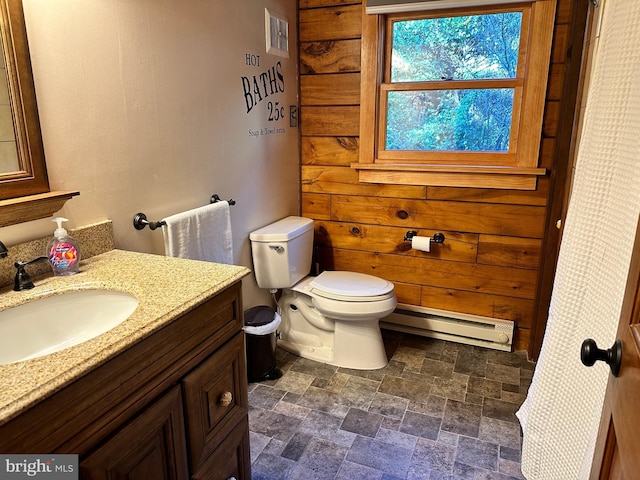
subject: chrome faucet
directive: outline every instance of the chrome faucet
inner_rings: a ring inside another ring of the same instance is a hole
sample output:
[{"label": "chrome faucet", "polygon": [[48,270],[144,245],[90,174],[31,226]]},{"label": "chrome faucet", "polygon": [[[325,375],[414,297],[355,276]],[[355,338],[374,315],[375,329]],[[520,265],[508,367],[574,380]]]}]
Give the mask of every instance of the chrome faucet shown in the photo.
[{"label": "chrome faucet", "polygon": [[41,256],[27,262],[18,261],[13,264],[17,270],[14,281],[14,291],[20,291],[34,288],[35,286],[32,281],[25,269],[26,266],[45,260],[49,260],[47,256]]},{"label": "chrome faucet", "polygon": [[8,250],[7,248],[1,240],[0,243],[0,258],[6,258],[8,255]]}]

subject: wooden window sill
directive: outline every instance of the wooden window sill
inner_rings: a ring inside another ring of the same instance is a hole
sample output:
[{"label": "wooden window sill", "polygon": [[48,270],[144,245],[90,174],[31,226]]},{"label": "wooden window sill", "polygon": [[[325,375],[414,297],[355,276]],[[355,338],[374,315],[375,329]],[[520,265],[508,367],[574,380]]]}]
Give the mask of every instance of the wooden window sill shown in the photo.
[{"label": "wooden window sill", "polygon": [[3,200],[0,201],[0,227],[3,227],[16,224],[49,217],[62,208],[66,201],[80,194],[76,191],[54,191],[46,193],[38,194]]},{"label": "wooden window sill", "polygon": [[406,185],[420,185],[505,189],[526,190],[536,190],[537,178],[546,174],[546,168],[507,167],[503,166],[429,165],[355,163],[350,166],[357,170],[359,175],[359,181],[365,183],[376,183]]}]

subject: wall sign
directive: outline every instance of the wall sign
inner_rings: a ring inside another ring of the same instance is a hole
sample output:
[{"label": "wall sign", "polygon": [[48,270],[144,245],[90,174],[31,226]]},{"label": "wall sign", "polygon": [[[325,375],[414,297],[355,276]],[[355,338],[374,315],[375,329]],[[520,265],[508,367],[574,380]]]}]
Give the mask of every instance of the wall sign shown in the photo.
[{"label": "wall sign", "polygon": [[[262,56],[253,54],[245,53],[245,64],[258,70],[251,75],[241,76],[242,88],[246,115],[260,116],[262,122],[259,127],[249,129],[248,135],[254,138],[266,135],[281,134],[286,133],[286,110],[284,92],[285,94],[285,80],[281,60],[266,68],[261,65]],[[288,109],[290,119],[297,109],[292,106]],[[295,124],[290,126],[297,126],[297,117]]]}]

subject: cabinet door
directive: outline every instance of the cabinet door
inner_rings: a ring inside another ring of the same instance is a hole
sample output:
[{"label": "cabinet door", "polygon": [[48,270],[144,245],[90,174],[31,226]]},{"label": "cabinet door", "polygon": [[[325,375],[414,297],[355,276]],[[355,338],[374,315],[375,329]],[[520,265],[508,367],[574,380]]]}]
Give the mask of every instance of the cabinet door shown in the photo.
[{"label": "cabinet door", "polygon": [[208,457],[197,471],[192,475],[191,480],[247,480],[251,479],[248,420],[244,419],[212,454]]},{"label": "cabinet door", "polygon": [[117,432],[113,437],[82,461],[80,467],[82,480],[105,480],[109,479],[128,480],[181,480],[188,477],[188,470],[180,386],[176,386]]},{"label": "cabinet door", "polygon": [[246,386],[246,369],[243,333],[240,333],[204,361],[183,379],[183,384],[189,453],[190,470],[194,473],[206,459],[234,429],[239,422],[247,418],[248,404]]}]

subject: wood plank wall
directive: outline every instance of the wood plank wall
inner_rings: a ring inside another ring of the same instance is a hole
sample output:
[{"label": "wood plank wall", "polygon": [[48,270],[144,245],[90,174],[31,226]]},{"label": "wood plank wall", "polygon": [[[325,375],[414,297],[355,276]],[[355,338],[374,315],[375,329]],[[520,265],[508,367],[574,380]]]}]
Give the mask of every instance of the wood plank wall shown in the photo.
[{"label": "wood plank wall", "polygon": [[[516,321],[515,350],[528,350],[536,316],[536,295],[550,185],[549,175],[539,180],[537,190],[529,192],[467,188],[362,184],[349,164],[358,161],[359,128],[361,22],[363,13],[362,2],[350,0],[299,0],[299,31],[301,167],[302,215],[315,220],[315,250],[320,269],[343,269],[376,275],[394,282],[399,302],[445,310]],[[559,0],[557,12],[542,138],[541,165],[552,172],[565,68],[566,44],[573,0]],[[409,229],[427,237],[441,231],[447,237],[443,246],[433,246],[430,253],[413,250],[403,239]]]}]

